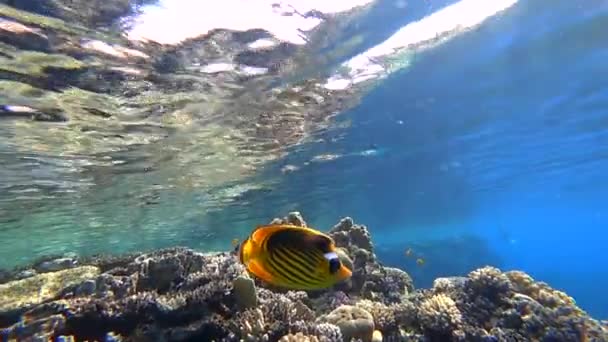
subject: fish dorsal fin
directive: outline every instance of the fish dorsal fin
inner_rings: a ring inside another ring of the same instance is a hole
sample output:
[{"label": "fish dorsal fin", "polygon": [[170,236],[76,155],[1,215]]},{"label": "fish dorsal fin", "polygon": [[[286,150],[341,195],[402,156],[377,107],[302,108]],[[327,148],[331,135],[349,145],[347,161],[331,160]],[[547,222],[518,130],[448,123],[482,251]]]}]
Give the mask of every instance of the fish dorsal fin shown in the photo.
[{"label": "fish dorsal fin", "polygon": [[282,247],[302,249],[310,251],[317,251],[323,254],[332,251],[333,241],[330,237],[326,235],[309,228],[294,226],[284,226],[282,230],[275,230],[273,235],[269,237],[267,244],[267,248],[277,248]]},{"label": "fish dorsal fin", "polygon": [[328,253],[333,251],[333,246],[334,242],[329,236],[322,234],[316,234],[314,235],[310,235],[306,237],[306,244],[312,247],[316,247],[324,254]]},{"label": "fish dorsal fin", "polygon": [[265,240],[279,231],[291,228],[297,228],[297,226],[286,225],[282,224],[270,224],[268,225],[262,225],[255,228],[251,234],[250,238],[254,243],[258,244],[262,244]]}]

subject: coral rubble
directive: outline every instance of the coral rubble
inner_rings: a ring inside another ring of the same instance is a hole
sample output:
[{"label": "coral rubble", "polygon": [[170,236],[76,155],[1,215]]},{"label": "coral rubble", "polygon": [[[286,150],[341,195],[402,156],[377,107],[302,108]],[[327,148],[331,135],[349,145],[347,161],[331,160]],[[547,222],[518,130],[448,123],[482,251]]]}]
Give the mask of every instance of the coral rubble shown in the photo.
[{"label": "coral rubble", "polygon": [[[412,281],[404,271],[383,266],[375,256],[371,236],[366,226],[355,224],[351,218],[345,218],[328,231],[342,250],[343,259],[353,266],[353,278],[331,289],[310,292],[275,289],[248,275],[232,253],[201,253],[185,248],[169,248],[146,254],[66,261],[45,262],[46,267],[32,266],[37,271],[8,273],[0,287],[0,332],[1,340],[35,341],[47,339],[62,341],[307,341],[315,342],[364,341],[608,341],[608,328],[582,311],[569,296],[519,271],[504,272],[489,266],[472,271],[465,277],[438,278],[431,289],[414,289]],[[291,213],[287,217],[272,221],[303,225],[307,224],[299,213]]]}]

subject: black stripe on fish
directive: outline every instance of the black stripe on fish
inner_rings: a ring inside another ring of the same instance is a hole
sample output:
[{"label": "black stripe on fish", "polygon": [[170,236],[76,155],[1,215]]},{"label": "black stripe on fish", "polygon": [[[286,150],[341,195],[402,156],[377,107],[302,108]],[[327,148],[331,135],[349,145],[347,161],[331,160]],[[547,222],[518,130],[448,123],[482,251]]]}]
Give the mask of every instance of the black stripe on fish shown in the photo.
[{"label": "black stripe on fish", "polygon": [[295,283],[297,284],[298,282],[287,275],[283,270],[283,266],[277,262],[276,258],[277,257],[273,255],[269,255],[267,262],[269,268],[273,276],[279,281],[285,283],[285,282],[290,283]]},{"label": "black stripe on fish", "polygon": [[306,284],[311,285],[317,284],[323,281],[323,277],[317,274],[317,268],[312,267],[312,270],[306,270],[307,264],[297,259],[297,257],[293,255],[291,250],[286,250],[285,256],[286,260],[297,274],[299,279],[305,280]]},{"label": "black stripe on fish", "polygon": [[270,260],[267,262],[271,263],[272,267],[273,273],[277,281],[284,284],[299,285],[302,283],[288,274],[290,273],[286,273],[282,266],[278,264],[276,260]]},{"label": "black stripe on fish", "polygon": [[289,257],[283,254],[283,250],[276,250],[270,256],[269,260],[279,276],[288,282],[295,285],[307,285],[309,282],[306,277],[302,276],[290,261]]},{"label": "black stripe on fish", "polygon": [[323,280],[323,276],[317,274],[319,263],[313,259],[309,258],[301,259],[299,255],[300,251],[298,250],[293,250],[285,250],[287,259],[293,266],[299,270],[303,277],[306,277],[309,281],[322,282]]},{"label": "black stripe on fish", "polygon": [[[305,278],[308,284],[312,285],[321,283],[325,280],[322,275],[318,274],[318,264],[310,264],[307,262],[303,262],[297,259],[298,258],[292,253],[288,254],[288,259],[299,271],[301,269],[300,278]],[[292,250],[287,252],[293,252]]]},{"label": "black stripe on fish", "polygon": [[292,254],[293,254],[297,257],[300,264],[304,268],[303,272],[308,273],[314,273],[317,269],[318,264],[319,266],[319,259],[315,257],[315,255],[309,251],[294,250],[290,250]]}]

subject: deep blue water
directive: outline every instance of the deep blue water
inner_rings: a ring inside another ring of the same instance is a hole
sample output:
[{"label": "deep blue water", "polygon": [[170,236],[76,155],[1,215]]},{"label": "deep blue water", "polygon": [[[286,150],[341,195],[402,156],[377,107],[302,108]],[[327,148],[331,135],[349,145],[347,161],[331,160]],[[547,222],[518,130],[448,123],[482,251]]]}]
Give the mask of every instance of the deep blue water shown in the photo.
[{"label": "deep blue water", "polygon": [[[278,175],[281,165],[300,164],[318,154],[333,153],[346,156],[329,162],[313,163],[285,176],[275,191],[253,195],[247,208],[228,208],[223,215],[239,216],[239,209],[264,219],[276,216],[277,211],[300,210],[312,225],[325,229],[346,214],[371,228],[380,258],[388,264],[405,267],[419,286],[429,286],[435,277],[463,274],[479,266],[490,264],[505,270],[520,269],[572,295],[583,308],[598,318],[608,318],[608,298],[604,295],[608,282],[607,254],[608,202],[608,43],[605,38],[608,27],[608,1],[522,1],[502,15],[489,20],[480,27],[438,47],[419,54],[411,67],[393,75],[365,97],[361,105],[340,117],[353,123],[351,128],[324,134],[325,142],[302,147],[269,170],[267,176]],[[403,253],[408,246],[425,258],[426,264],[421,267]],[[361,156],[356,154],[371,147],[379,151],[375,156]],[[376,39],[385,39],[386,29],[377,29]],[[420,14],[430,7],[419,6]]]}]

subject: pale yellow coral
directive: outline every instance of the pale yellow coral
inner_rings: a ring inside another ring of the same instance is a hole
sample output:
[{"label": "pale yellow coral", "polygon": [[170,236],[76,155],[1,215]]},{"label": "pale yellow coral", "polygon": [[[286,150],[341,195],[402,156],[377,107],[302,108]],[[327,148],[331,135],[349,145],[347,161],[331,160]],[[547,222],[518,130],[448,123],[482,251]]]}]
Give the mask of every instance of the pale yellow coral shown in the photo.
[{"label": "pale yellow coral", "polygon": [[257,308],[257,309],[246,310],[243,314],[241,322],[241,335],[245,337],[249,341],[257,341],[265,338],[265,324],[264,315],[261,309]]},{"label": "pale yellow coral", "polygon": [[286,335],[279,339],[280,342],[319,342],[319,340],[316,336],[308,335],[304,335],[303,333],[299,332],[295,334],[290,334]]},{"label": "pale yellow coral", "polygon": [[534,281],[532,277],[525,273],[520,271],[511,271],[506,273],[506,275],[514,286],[515,291],[526,295],[537,301],[544,306],[555,308],[565,306],[569,306],[575,308],[577,314],[583,314],[583,311],[577,307],[574,299],[563,292],[549,287],[546,283]]},{"label": "pale yellow coral", "polygon": [[438,294],[424,300],[420,306],[419,311],[419,319],[423,327],[431,330],[442,331],[449,331],[454,329],[461,325],[462,321],[462,317],[461,313],[457,307],[455,302],[451,298],[444,294]]},{"label": "pale yellow coral", "polygon": [[241,309],[253,308],[257,306],[258,300],[257,294],[254,281],[250,277],[246,276],[238,276],[233,282],[233,286],[235,298],[237,303]]},{"label": "pale yellow coral", "polygon": [[383,337],[382,333],[378,330],[373,331],[372,342],[381,342],[383,341]]},{"label": "pale yellow coral", "polygon": [[367,299],[364,299],[357,302],[356,306],[361,308],[367,311],[373,316],[375,327],[379,329],[387,329],[391,326],[396,326],[396,320],[394,314],[394,309],[379,302],[375,302]]},{"label": "pale yellow coral", "polygon": [[498,269],[490,266],[487,266],[470,272],[468,276],[474,287],[478,290],[488,294],[496,294],[508,291],[511,287],[510,279]]}]

